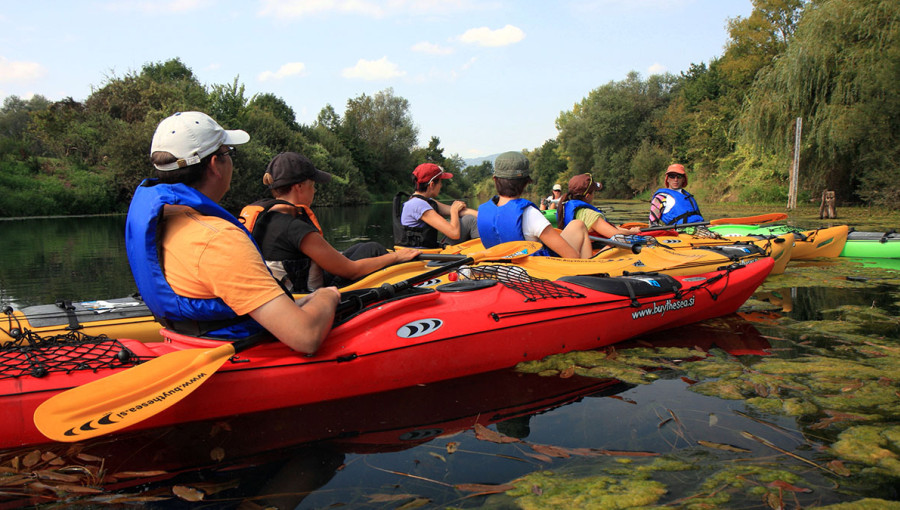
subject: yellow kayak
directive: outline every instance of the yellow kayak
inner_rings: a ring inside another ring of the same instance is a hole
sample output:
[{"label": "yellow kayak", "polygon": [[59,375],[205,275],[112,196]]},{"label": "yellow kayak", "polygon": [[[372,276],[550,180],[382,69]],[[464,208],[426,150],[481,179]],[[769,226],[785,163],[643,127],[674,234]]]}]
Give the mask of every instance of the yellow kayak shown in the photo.
[{"label": "yellow kayak", "polygon": [[[524,257],[512,263],[488,260],[468,267],[474,268],[485,266],[514,266],[523,269],[532,277],[552,280],[569,275],[593,275],[606,274],[610,276],[617,276],[639,272],[659,272],[677,276],[690,275],[712,271],[733,263],[749,263],[767,256],[766,252],[755,247],[736,248],[731,250],[699,249],[672,249],[661,246],[643,246],[638,255],[624,249],[604,250],[591,259],[569,259],[554,257]],[[342,291],[378,287],[385,283],[395,283],[437,266],[437,262],[431,262],[430,267],[420,260],[384,268],[342,289]],[[476,253],[485,250],[478,239],[461,246],[446,247],[443,254],[466,254]],[[458,279],[458,273],[448,273],[420,286],[431,287]],[[736,246],[732,243],[727,246]]]},{"label": "yellow kayak", "polygon": [[774,259],[775,264],[771,274],[782,274],[791,258],[794,244],[794,236],[788,233],[775,236],[738,236],[723,238],[706,238],[683,233],[676,236],[660,236],[652,238],[660,245],[674,249],[696,249],[700,248],[713,249],[720,247],[748,245],[754,245],[763,250],[766,254]]},{"label": "yellow kayak", "polygon": [[822,257],[838,257],[846,244],[849,227],[845,225],[809,230],[801,230],[793,227],[782,226],[715,225],[709,229],[727,237],[751,235],[772,235],[793,234],[796,238],[791,256],[792,260],[807,260]]},{"label": "yellow kayak", "polygon": [[19,309],[8,307],[0,317],[0,345],[19,337],[28,330],[43,337],[68,334],[75,331],[93,336],[104,334],[112,338],[133,338],[143,342],[162,341],[159,331],[162,327],[154,319],[149,310],[139,298],[129,297],[105,300],[78,302],[61,301],[55,304],[29,306]]}]

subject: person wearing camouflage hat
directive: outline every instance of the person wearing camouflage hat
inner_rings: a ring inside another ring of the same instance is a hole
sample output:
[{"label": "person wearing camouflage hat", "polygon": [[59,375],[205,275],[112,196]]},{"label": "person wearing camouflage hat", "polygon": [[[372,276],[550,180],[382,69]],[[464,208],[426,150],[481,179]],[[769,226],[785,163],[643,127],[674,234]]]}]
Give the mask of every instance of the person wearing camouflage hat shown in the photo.
[{"label": "person wearing camouflage hat", "polygon": [[554,228],[534,203],[521,197],[527,185],[531,182],[530,165],[526,156],[520,152],[512,151],[499,154],[494,163],[493,179],[498,195],[479,207],[478,214],[478,229],[485,249],[504,242],[527,240],[543,242],[544,246],[536,255],[570,258],[589,258],[592,253],[591,245],[586,226],[579,220],[571,221],[562,232]]}]

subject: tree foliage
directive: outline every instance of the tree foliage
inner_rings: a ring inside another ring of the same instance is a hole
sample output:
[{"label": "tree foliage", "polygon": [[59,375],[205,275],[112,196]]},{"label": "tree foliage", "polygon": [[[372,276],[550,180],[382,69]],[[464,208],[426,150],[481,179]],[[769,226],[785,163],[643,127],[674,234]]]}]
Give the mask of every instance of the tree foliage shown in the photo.
[{"label": "tree foliage", "polygon": [[27,214],[81,213],[124,211],[139,181],[154,175],[148,158],[151,138],[159,121],[177,111],[205,111],[227,129],[243,129],[251,134],[251,141],[238,149],[235,173],[222,205],[233,211],[270,193],[261,180],[268,162],[279,152],[294,151],[307,155],[317,167],[334,175],[334,180],[319,187],[316,200],[317,205],[365,203],[409,187],[409,177],[417,161],[437,160],[450,171],[460,172],[460,177],[444,190],[452,196],[464,196],[470,183],[461,173],[464,162],[457,155],[445,156],[438,137],[432,137],[427,147],[417,148],[417,131],[410,115],[408,101],[387,89],[370,96],[365,94],[349,100],[343,118],[327,104],[313,126],[299,125],[292,107],[274,94],[259,94],[249,98],[237,76],[231,83],[203,86],[179,59],[143,65],[142,70],[119,77],[114,76],[82,102],[69,98],[52,103],[38,95],[27,101],[11,95],[0,110],[0,172],[6,196],[0,204],[0,216]]},{"label": "tree foliage", "polygon": [[[605,185],[602,195],[609,198],[648,197],[668,164],[678,161],[690,171],[691,191],[701,200],[784,201],[791,162],[796,117],[804,119],[801,148],[801,196],[816,196],[824,189],[834,189],[842,201],[861,201],[900,209],[900,184],[895,177],[900,156],[900,4],[894,0],[754,0],[751,15],[728,21],[729,38],[722,55],[678,73],[642,77],[636,72],[596,88],[556,118],[557,137],[526,153],[533,167],[532,199],[543,195],[555,181],[563,184],[574,174],[589,172]],[[318,189],[317,204],[349,204],[387,198],[410,187],[410,173],[417,164],[433,161],[455,176],[443,189],[452,198],[477,196],[482,201],[494,193],[490,160],[469,169],[458,155],[446,155],[436,135],[421,147],[408,101],[389,89],[348,99],[343,113],[326,103],[311,126],[299,124],[291,107],[271,93],[248,97],[238,78],[227,84],[203,86],[178,58],[146,65],[138,72],[112,78],[83,101],[6,98],[0,111],[0,182],[6,194],[0,202],[0,215],[23,214],[22,204],[28,204],[35,215],[72,208],[124,210],[137,183],[153,173],[147,157],[153,131],[161,119],[178,111],[205,110],[227,128],[241,128],[251,133],[251,141],[239,149],[236,174],[224,205],[233,210],[268,193],[260,180],[269,159],[286,150],[302,152],[336,178]]]},{"label": "tree foliage", "polygon": [[643,81],[637,72],[631,72],[624,81],[609,83],[594,90],[570,112],[563,112],[557,120],[557,127],[559,131],[559,149],[568,161],[568,175],[590,173],[604,184],[604,196],[616,198],[632,198],[634,191],[629,184],[632,180],[631,162],[643,142],[658,143],[659,130],[655,128],[655,120],[660,116],[670,100],[671,91],[676,79],[673,75],[654,75]]},{"label": "tree foliage", "polygon": [[773,65],[765,70],[749,90],[746,108],[741,117],[741,127],[745,142],[773,153],[786,162],[793,151],[795,118],[803,118],[801,165],[803,181],[823,184],[825,188],[838,190],[844,200],[855,197],[875,203],[897,207],[900,191],[895,175],[900,158],[900,89],[897,85],[900,74],[900,3],[888,0],[824,0],[809,6],[797,28],[794,39]]}]

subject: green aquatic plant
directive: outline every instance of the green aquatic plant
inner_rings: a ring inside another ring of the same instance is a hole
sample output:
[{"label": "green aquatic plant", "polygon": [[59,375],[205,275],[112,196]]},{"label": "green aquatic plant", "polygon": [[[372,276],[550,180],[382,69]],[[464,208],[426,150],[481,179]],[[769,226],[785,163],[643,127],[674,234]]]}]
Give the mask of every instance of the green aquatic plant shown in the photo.
[{"label": "green aquatic plant", "polygon": [[515,370],[526,373],[535,373],[545,376],[573,375],[573,374],[598,378],[613,378],[630,384],[648,384],[659,377],[653,372],[660,369],[676,367],[675,361],[707,356],[705,352],[695,349],[670,347],[657,349],[651,348],[634,348],[622,350],[611,349],[600,351],[578,351],[549,356],[543,359],[518,364]]},{"label": "green aquatic plant", "polygon": [[837,457],[861,463],[884,474],[900,478],[900,425],[864,425],[852,427],[842,432],[836,442],[829,448]]},{"label": "green aquatic plant", "polygon": [[587,509],[622,509],[633,508],[656,504],[667,491],[662,483],[651,480],[646,475],[623,479],[603,474],[597,474],[578,477],[572,474],[562,474],[549,471],[537,471],[513,482],[516,488],[506,493],[514,498],[517,506],[525,510],[582,508]]},{"label": "green aquatic plant", "polygon": [[[660,482],[668,492],[646,504],[625,499],[635,505],[665,505],[701,509],[763,501],[766,507],[779,508],[805,491],[817,492],[839,481],[841,495],[872,495],[870,484],[892,486],[900,474],[900,349],[900,271],[865,266],[850,259],[791,263],[784,275],[771,276],[757,294],[739,310],[771,344],[769,356],[734,356],[720,349],[621,348],[591,353],[570,353],[520,365],[517,369],[556,377],[575,374],[618,379],[635,384],[649,384],[660,378],[672,379],[681,375],[690,391],[709,396],[742,402],[764,421],[767,416],[792,416],[803,436],[796,446],[785,449],[751,433],[741,436],[754,439],[777,457],[747,452],[737,464],[720,452],[715,456],[689,462],[679,460],[688,478],[703,475],[705,482],[681,488],[645,469],[646,462],[614,466],[605,463],[601,475],[581,478],[556,474],[541,492],[563,498],[594,484],[610,494],[632,483]],[[528,488],[541,485],[525,478],[518,487],[516,504],[527,509],[543,503],[553,507],[557,500],[526,494]],[[898,503],[876,499],[861,500],[824,508],[900,508]],[[692,455],[695,446],[682,447],[675,452],[654,460],[663,462]],[[605,505],[597,492],[594,499],[585,503],[598,508],[620,508]],[[721,331],[734,334],[734,325],[724,324]],[[815,496],[803,506],[828,501]],[[717,443],[700,442],[713,448]]]}]

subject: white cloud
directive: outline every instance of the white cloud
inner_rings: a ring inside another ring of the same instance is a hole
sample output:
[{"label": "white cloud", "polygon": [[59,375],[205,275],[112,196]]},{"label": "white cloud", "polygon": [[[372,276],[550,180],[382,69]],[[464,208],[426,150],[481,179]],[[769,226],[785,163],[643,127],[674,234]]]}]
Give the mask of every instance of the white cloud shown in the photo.
[{"label": "white cloud", "polygon": [[648,68],[648,75],[655,75],[664,74],[667,70],[666,66],[658,63],[655,63]]},{"label": "white cloud", "polygon": [[413,45],[411,49],[416,52],[417,52],[435,55],[448,55],[453,53],[453,48],[441,46],[436,44],[425,41],[423,41]]},{"label": "white cloud", "polygon": [[293,62],[282,65],[276,72],[268,71],[264,71],[258,76],[258,80],[262,82],[281,79],[290,76],[301,76],[305,74],[305,64],[301,62]]},{"label": "white cloud", "polygon": [[376,17],[384,16],[384,11],[378,4],[364,0],[262,0],[259,15],[265,17],[272,17],[278,19],[297,18],[309,15],[334,11],[342,13],[359,14]]},{"label": "white cloud", "polygon": [[354,67],[346,68],[342,71],[342,76],[346,78],[357,79],[363,79],[368,81],[389,79],[395,77],[403,76],[407,73],[399,70],[397,65],[387,60],[386,56],[374,61],[360,59]]},{"label": "white cloud", "polygon": [[41,78],[46,75],[46,69],[39,64],[34,62],[14,61],[10,61],[4,57],[0,57],[0,82],[26,82],[35,80]]},{"label": "white cloud", "polygon": [[504,46],[516,43],[524,39],[525,33],[520,29],[511,25],[506,25],[505,27],[496,30],[492,30],[486,27],[482,27],[470,29],[463,33],[459,38],[464,43],[476,44],[491,47]]}]

